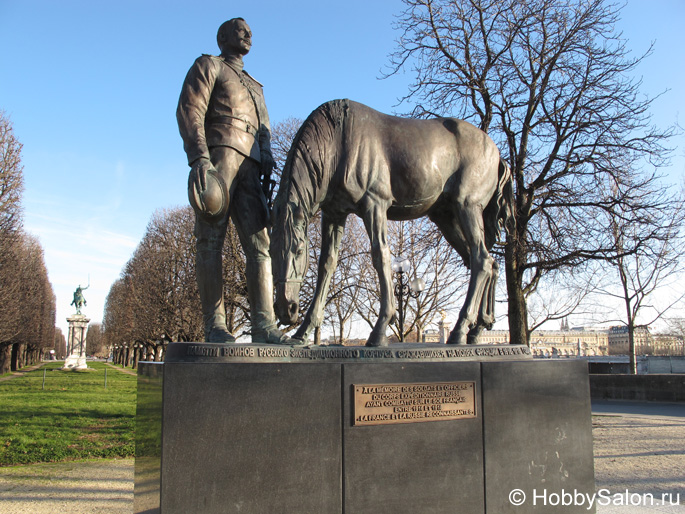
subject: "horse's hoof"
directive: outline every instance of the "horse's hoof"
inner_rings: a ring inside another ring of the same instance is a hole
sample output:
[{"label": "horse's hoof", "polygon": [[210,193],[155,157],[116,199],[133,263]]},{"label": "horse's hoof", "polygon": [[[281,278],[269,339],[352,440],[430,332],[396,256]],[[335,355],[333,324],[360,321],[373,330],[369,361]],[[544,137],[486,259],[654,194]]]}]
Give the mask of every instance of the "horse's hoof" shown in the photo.
[{"label": "horse's hoof", "polygon": [[303,325],[301,325],[292,337],[292,339],[297,339],[301,341],[307,340],[308,338],[307,330],[303,328]]},{"label": "horse's hoof", "polygon": [[370,347],[387,347],[389,343],[388,344],[388,340],[386,336],[376,337],[372,335],[367,341],[365,346]]},{"label": "horse's hoof", "polygon": [[308,342],[301,339],[284,336],[283,336],[277,344],[287,345],[294,346],[304,346],[308,345]]},{"label": "horse's hoof", "polygon": [[446,344],[466,345],[467,343],[467,337],[465,334],[459,335],[451,334],[446,342]]}]

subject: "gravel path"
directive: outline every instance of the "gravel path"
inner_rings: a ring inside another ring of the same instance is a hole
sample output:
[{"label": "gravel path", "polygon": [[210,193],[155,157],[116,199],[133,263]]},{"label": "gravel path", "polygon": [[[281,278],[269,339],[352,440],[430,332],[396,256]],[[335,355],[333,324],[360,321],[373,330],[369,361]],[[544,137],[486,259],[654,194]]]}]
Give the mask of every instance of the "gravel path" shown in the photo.
[{"label": "gravel path", "polygon": [[[596,484],[598,490],[607,489],[613,494],[622,493],[627,489],[632,493],[651,493],[659,500],[662,493],[670,494],[674,503],[679,492],[681,505],[626,507],[611,505],[597,508],[599,514],[667,513],[674,514],[685,514],[685,418],[656,418],[609,416],[594,416],[593,421]],[[133,510],[133,459],[35,465],[0,468],[0,512],[4,514],[131,514]]]},{"label": "gravel path", "polygon": [[0,468],[0,513],[9,514],[131,514],[133,510],[133,459],[122,459],[50,464],[40,464]]},{"label": "gravel path", "polygon": [[600,514],[666,513],[685,514],[685,418],[617,416],[593,416],[594,457],[596,488],[609,490],[612,496],[618,493],[624,494],[627,489],[631,495],[653,495],[653,503],[648,496],[641,502],[638,497],[634,497],[636,505],[630,506],[609,505],[597,508]]}]

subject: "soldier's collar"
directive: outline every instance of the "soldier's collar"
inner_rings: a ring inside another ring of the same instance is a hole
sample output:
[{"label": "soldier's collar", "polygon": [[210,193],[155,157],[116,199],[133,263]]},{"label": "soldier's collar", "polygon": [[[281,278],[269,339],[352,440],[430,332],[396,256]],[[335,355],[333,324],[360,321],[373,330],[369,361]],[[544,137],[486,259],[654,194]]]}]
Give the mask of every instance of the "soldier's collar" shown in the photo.
[{"label": "soldier's collar", "polygon": [[222,61],[234,70],[238,75],[244,74],[261,87],[264,85],[256,79],[246,71],[243,68],[243,63],[242,59],[234,60],[230,58],[234,56],[227,57],[221,55],[215,57]]},{"label": "soldier's collar", "polygon": [[242,57],[237,55],[233,55],[229,54],[230,55],[221,55],[220,58],[227,64],[237,71],[242,73],[244,65]]}]

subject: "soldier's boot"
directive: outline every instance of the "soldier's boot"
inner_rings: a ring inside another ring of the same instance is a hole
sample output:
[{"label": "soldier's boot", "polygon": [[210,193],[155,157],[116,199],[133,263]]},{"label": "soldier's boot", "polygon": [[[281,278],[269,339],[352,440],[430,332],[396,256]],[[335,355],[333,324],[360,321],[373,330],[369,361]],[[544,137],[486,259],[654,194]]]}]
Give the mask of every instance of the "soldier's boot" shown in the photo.
[{"label": "soldier's boot", "polygon": [[291,341],[278,329],[273,307],[273,282],[271,264],[269,260],[247,260],[246,265],[246,273],[248,296],[250,305],[251,323],[252,327],[251,334],[253,343],[286,344]]},{"label": "soldier's boot", "polygon": [[220,251],[200,250],[196,256],[196,273],[203,314],[205,341],[215,343],[226,343],[235,342],[235,337],[227,329],[223,296],[222,257]]}]

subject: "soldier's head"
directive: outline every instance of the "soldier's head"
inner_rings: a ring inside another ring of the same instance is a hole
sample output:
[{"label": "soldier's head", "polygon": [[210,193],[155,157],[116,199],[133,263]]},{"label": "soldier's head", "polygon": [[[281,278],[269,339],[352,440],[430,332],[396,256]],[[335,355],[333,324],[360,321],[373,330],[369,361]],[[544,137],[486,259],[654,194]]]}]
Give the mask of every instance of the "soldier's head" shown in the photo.
[{"label": "soldier's head", "polygon": [[252,33],[248,25],[243,18],[234,18],[223,23],[220,27],[217,33],[217,42],[222,54],[228,53],[233,54],[244,55],[248,53],[251,47],[251,41]]}]

